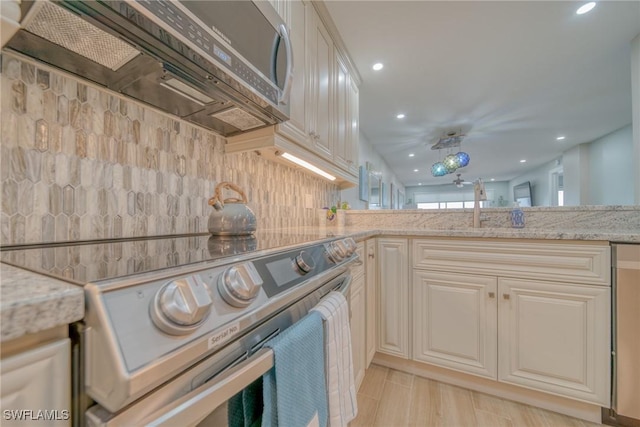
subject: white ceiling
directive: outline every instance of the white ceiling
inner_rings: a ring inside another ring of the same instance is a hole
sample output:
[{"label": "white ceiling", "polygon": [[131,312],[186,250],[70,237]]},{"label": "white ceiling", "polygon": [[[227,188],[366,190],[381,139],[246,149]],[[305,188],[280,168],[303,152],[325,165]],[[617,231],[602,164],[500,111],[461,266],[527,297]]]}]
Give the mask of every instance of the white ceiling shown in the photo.
[{"label": "white ceiling", "polygon": [[[360,89],[360,129],[405,185],[450,183],[456,174],[438,178],[431,177],[430,166],[448,153],[429,149],[445,131],[460,130],[467,134],[460,147],[471,156],[471,164],[458,170],[464,179],[510,180],[559,156],[571,146],[591,141],[631,123],[631,87],[630,42],[640,31],[640,1],[600,1],[592,11],[582,16],[574,13],[583,2],[547,1],[324,1],[363,80]],[[385,63],[382,71],[372,71],[374,62]],[[395,119],[398,113],[407,114],[403,120]],[[566,135],[564,142],[555,140],[560,135]]]}]

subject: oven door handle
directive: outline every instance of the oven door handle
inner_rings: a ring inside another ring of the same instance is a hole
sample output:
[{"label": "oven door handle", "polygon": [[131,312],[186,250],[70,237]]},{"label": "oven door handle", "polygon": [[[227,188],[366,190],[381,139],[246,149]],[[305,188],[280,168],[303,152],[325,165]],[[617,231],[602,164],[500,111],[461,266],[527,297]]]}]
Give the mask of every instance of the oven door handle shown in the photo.
[{"label": "oven door handle", "polygon": [[348,301],[349,299],[349,290],[351,285],[352,279],[352,275],[347,275],[340,285],[337,286],[331,290],[339,292],[343,294]]},{"label": "oven door handle", "polygon": [[244,362],[222,373],[212,381],[204,384],[186,395],[166,406],[161,410],[144,420],[142,424],[146,426],[190,426],[195,425],[216,409],[268,371],[274,366],[274,358],[273,351],[269,348],[262,348]]}]

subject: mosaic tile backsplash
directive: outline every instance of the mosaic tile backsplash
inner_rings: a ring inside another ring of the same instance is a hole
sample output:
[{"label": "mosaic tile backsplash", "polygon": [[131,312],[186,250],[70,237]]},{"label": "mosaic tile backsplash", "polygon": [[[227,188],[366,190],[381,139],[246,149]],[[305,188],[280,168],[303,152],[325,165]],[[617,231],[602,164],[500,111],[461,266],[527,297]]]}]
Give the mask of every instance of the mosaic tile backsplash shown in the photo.
[{"label": "mosaic tile backsplash", "polygon": [[7,53],[2,53],[1,98],[0,182],[2,186],[0,216],[0,240],[3,245],[14,244],[206,232],[208,216],[212,209],[207,203],[219,181],[231,181],[243,188],[256,215],[259,229],[302,226],[313,223],[317,211],[305,208],[305,197],[311,196],[315,208],[328,205],[340,197],[337,186],[290,167],[265,160],[253,153],[224,154],[224,138],[207,130],[170,116],[109,91]]}]

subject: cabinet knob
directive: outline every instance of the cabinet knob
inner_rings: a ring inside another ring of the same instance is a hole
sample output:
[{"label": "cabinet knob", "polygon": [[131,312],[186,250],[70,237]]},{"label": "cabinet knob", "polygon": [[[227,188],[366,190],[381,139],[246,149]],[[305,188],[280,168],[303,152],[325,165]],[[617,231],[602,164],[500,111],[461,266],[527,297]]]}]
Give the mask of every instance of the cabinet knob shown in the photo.
[{"label": "cabinet knob", "polygon": [[510,299],[510,295],[508,294],[503,294],[503,298],[506,300],[509,300]]},{"label": "cabinet knob", "polygon": [[494,292],[490,292],[488,293],[489,297],[489,298],[493,298],[495,297],[495,293]]},{"label": "cabinet knob", "polygon": [[374,254],[373,253],[369,253],[371,254],[368,254],[369,259],[370,258],[374,258]]}]

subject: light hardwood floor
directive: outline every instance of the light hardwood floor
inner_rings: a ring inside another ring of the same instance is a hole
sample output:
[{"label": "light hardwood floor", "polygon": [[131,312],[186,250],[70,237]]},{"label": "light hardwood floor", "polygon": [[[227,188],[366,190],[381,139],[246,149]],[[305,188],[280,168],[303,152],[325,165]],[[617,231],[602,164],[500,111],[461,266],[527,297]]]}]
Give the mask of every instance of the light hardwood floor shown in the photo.
[{"label": "light hardwood floor", "polygon": [[506,426],[521,427],[592,427],[598,425],[556,413],[431,380],[372,364],[367,371],[358,395],[358,416],[350,425],[351,427],[362,426],[400,427],[409,426],[430,426],[470,427],[474,426],[499,427]]}]

